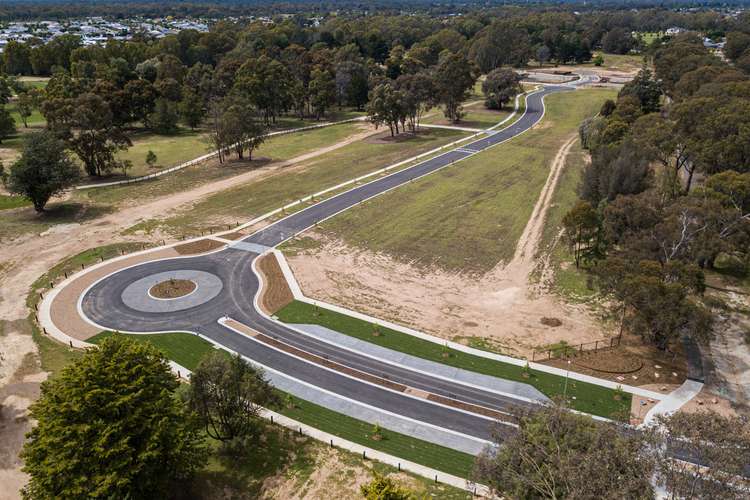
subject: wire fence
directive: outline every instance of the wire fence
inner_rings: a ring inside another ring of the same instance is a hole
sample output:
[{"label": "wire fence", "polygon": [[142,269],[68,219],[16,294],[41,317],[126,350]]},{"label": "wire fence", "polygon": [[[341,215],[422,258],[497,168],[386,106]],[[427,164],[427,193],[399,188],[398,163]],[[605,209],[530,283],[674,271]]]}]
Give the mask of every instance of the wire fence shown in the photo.
[{"label": "wire fence", "polygon": [[594,354],[612,349],[619,346],[621,342],[621,336],[617,336],[609,339],[598,340],[593,342],[581,343],[577,345],[562,342],[558,345],[535,351],[532,352],[532,361],[544,361],[554,359],[565,359],[593,352]]},{"label": "wire fence", "polygon": [[[97,188],[131,184],[151,180],[188,167],[199,164],[219,156],[219,150],[215,150],[204,155],[163,170],[147,175],[117,181],[89,184],[76,186],[76,190],[84,190]],[[266,137],[272,137],[327,127],[347,123],[358,121],[363,121],[366,117],[357,117],[349,119],[333,122],[326,122],[324,123],[272,132],[266,135]],[[224,153],[231,152],[238,144],[233,144],[221,150]]]}]

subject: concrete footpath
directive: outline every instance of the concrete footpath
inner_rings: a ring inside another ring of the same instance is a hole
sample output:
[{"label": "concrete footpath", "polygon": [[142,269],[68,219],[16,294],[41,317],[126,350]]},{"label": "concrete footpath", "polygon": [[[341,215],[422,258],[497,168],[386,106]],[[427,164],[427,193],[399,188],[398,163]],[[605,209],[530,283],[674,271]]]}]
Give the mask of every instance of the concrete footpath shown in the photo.
[{"label": "concrete footpath", "polygon": [[549,398],[531,385],[490,376],[423,359],[412,355],[406,354],[346,335],[319,325],[309,324],[290,324],[289,326],[303,331],[309,335],[319,339],[377,359],[425,373],[460,382],[486,390],[490,390],[506,396],[529,402],[547,403],[552,402]]},{"label": "concrete footpath", "polygon": [[[489,496],[490,492],[486,486],[472,482],[466,479],[437,470],[414,462],[408,461],[381,451],[353,442],[315,428],[273,411],[264,408],[261,412],[261,416],[279,425],[327,444],[333,448],[343,449],[361,456],[365,459],[373,459],[401,470],[407,471],[442,484],[446,484],[480,496]],[[192,371],[170,360],[169,364],[172,371],[185,380],[189,380]]]}]

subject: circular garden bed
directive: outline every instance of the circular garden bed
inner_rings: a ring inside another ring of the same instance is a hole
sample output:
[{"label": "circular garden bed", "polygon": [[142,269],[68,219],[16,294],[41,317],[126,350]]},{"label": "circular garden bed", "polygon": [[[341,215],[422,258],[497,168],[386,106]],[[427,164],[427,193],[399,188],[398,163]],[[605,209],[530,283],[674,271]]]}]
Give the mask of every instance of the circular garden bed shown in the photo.
[{"label": "circular garden bed", "polygon": [[197,286],[193,281],[181,279],[171,279],[159,283],[153,286],[149,291],[149,293],[152,297],[160,299],[173,299],[185,296],[195,291]]}]

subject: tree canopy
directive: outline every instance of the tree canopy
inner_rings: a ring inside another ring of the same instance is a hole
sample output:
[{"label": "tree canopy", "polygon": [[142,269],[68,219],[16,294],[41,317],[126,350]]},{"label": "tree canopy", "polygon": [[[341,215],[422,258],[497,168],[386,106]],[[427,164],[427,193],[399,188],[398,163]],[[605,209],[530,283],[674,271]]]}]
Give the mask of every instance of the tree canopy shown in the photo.
[{"label": "tree canopy", "polygon": [[118,336],[106,340],[66,367],[57,375],[42,383],[40,399],[31,406],[31,416],[37,421],[22,452],[24,471],[30,475],[30,480],[23,493],[26,498],[130,498],[165,497],[175,482],[189,478],[202,461],[203,454],[197,429],[173,393],[178,385],[163,355],[149,344],[138,343]]}]

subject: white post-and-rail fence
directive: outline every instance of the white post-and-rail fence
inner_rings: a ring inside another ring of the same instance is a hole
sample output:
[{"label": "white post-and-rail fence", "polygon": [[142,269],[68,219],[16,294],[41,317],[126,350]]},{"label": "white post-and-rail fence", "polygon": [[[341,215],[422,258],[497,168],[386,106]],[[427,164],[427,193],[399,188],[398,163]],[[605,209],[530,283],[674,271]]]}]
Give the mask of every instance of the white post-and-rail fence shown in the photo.
[{"label": "white post-and-rail fence", "polygon": [[[218,156],[219,151],[215,150],[204,155],[163,170],[147,175],[116,181],[89,184],[76,186],[75,189],[81,190],[113,186],[130,184],[152,179],[201,163]],[[346,123],[366,120],[365,116],[333,122],[327,122],[303,127],[281,130],[267,134],[266,137],[270,137],[283,135],[342,124]],[[225,153],[230,152],[238,144],[233,144],[221,150]]]}]

